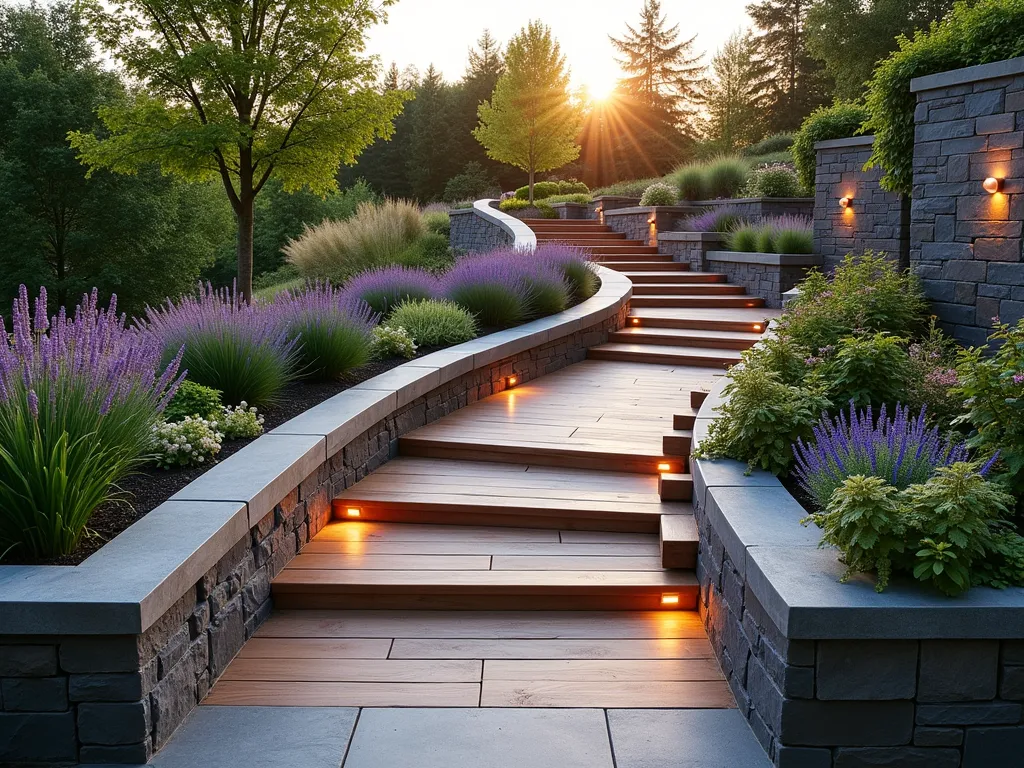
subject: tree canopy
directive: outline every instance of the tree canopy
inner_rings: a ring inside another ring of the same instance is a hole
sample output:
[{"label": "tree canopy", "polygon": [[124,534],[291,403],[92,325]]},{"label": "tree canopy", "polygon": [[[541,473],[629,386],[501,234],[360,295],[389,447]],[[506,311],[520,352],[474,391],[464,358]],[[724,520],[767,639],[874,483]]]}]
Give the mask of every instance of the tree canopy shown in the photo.
[{"label": "tree canopy", "polygon": [[768,87],[764,74],[764,68],[756,57],[755,43],[750,32],[736,32],[728,39],[712,59],[712,74],[706,90],[706,106],[708,114],[707,137],[715,142],[719,151],[731,152],[755,142],[764,135],[764,109]]},{"label": "tree canopy", "polygon": [[530,199],[532,203],[535,172],[558,168],[576,159],[581,152],[577,140],[582,123],[582,107],[571,99],[569,91],[569,74],[564,56],[548,27],[539,22],[532,22],[509,42],[505,58],[506,70],[498,80],[490,101],[479,105],[480,124],[473,132],[491,158],[521,168],[529,173]]},{"label": "tree canopy", "polygon": [[106,5],[99,0],[90,0],[87,11],[98,40],[143,87],[126,102],[99,109],[107,134],[78,131],[71,140],[88,166],[132,174],[147,162],[155,162],[166,172],[197,180],[219,177],[238,221],[238,284],[245,297],[251,293],[254,199],[274,176],[289,192],[305,187],[318,194],[335,189],[338,165],[352,162],[376,136],[389,137],[406,96],[401,90],[382,90],[377,86],[378,60],[362,54],[366,29],[384,20],[388,0],[116,0]]}]

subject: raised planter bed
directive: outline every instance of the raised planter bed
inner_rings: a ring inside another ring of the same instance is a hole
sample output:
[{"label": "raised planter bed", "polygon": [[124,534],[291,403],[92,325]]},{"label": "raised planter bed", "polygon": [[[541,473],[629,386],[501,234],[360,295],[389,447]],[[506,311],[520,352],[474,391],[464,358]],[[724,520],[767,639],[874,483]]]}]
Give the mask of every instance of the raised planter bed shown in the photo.
[{"label": "raised planter bed", "polygon": [[647,241],[654,241],[658,233],[665,231],[672,231],[680,229],[683,220],[700,212],[702,208],[689,204],[681,204],[674,206],[628,206],[604,211],[604,222],[615,231],[625,233],[628,239]]},{"label": "raised planter bed", "polygon": [[729,206],[737,209],[739,215],[746,218],[754,219],[766,216],[777,216],[786,214],[813,217],[815,198],[739,198],[733,199],[723,198],[714,200],[696,201],[692,204],[701,208]]},{"label": "raised planter bed", "polygon": [[[884,593],[877,593],[870,578],[854,578],[847,584],[838,583],[843,570],[834,550],[819,548],[819,531],[798,524],[806,512],[774,475],[757,471],[747,474],[745,465],[737,461],[696,459],[691,462],[694,485],[693,503],[700,534],[697,574],[701,587],[698,609],[742,713],[775,765],[826,768],[885,765],[928,768],[975,768],[1018,765],[1024,748],[1024,589],[975,588],[958,598],[945,598],[907,582],[894,581]],[[723,379],[701,406],[694,430],[695,444],[703,439],[720,403]]]},{"label": "raised planter bed", "polygon": [[657,245],[660,253],[672,255],[674,261],[689,263],[691,271],[708,271],[707,256],[709,251],[721,249],[725,242],[726,234],[714,232],[657,232]]},{"label": "raised planter bed", "polygon": [[805,279],[808,269],[823,264],[820,256],[809,254],[779,254],[708,250],[704,255],[702,270],[727,274],[729,282],[742,285],[752,294],[764,298],[766,306],[780,309],[783,305],[783,295]]}]

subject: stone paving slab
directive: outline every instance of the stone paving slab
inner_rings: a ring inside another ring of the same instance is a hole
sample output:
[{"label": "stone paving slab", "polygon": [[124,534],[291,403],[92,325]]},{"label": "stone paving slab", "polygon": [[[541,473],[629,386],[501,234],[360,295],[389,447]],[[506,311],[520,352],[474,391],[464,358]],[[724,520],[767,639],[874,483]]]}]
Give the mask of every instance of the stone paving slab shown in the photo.
[{"label": "stone paving slab", "polygon": [[344,768],[613,768],[604,711],[599,709],[363,709]]},{"label": "stone paving slab", "polygon": [[199,707],[166,745],[148,764],[154,768],[337,768],[341,765],[359,710],[352,708],[228,707]]},{"label": "stone paving slab", "polygon": [[607,716],[614,752],[616,768],[771,768],[771,763],[738,710],[609,710]]}]

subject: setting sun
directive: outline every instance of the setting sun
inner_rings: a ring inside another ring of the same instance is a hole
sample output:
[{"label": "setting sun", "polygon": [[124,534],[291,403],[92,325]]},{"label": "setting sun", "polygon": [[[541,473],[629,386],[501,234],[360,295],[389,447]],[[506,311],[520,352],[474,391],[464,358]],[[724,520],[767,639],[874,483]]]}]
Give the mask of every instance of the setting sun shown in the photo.
[{"label": "setting sun", "polygon": [[606,101],[612,94],[615,90],[617,83],[617,79],[614,75],[602,73],[588,73],[590,76],[581,83],[583,89],[589,99],[596,102]]}]

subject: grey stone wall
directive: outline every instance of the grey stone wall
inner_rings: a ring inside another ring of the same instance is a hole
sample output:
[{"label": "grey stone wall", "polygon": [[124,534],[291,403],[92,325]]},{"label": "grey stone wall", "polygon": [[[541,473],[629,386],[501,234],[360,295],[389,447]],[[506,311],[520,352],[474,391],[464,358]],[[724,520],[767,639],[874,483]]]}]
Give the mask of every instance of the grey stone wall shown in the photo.
[{"label": "grey stone wall", "polygon": [[109,764],[142,764],[160,748],[204,696],[244,643],[271,613],[270,582],[304,544],[314,537],[330,519],[332,498],[396,455],[398,436],[503,389],[506,376],[515,373],[525,382],[585,359],[587,348],[607,341],[609,332],[624,326],[629,304],[624,305],[615,317],[469,373],[403,406],[345,446],[295,488],[143,634],[116,636],[0,636],[0,765],[92,763]]},{"label": "grey stone wall", "polygon": [[514,239],[512,235],[495,224],[477,215],[473,209],[455,209],[450,212],[451,223],[450,242],[453,248],[471,253],[480,252],[512,245]]},{"label": "grey stone wall", "polygon": [[[1022,223],[1024,219],[1024,57],[917,79],[911,85],[917,96],[911,225],[911,262],[922,281],[943,328],[967,344],[983,344],[995,316],[1012,324],[1024,316],[1024,264],[1022,260]],[[992,196],[982,189],[982,181],[989,176],[1003,179],[1003,191]]]},{"label": "grey stone wall", "polygon": [[574,220],[591,218],[590,211],[590,205],[577,203],[566,202],[564,203],[556,203],[552,206],[558,216],[559,219],[567,219]]},{"label": "grey stone wall", "polygon": [[820,257],[813,256],[778,254],[742,253],[722,251],[710,251],[705,255],[706,270],[725,274],[729,282],[744,286],[751,295],[763,298],[767,307],[780,309],[783,305],[783,294],[798,285],[806,276],[809,269],[820,264]]},{"label": "grey stone wall", "polygon": [[1024,751],[1024,640],[939,640],[922,637],[893,640],[791,640],[781,632],[746,584],[744,564],[733,563],[707,512],[695,498],[694,508],[700,536],[697,573],[701,589],[697,607],[739,708],[774,764],[780,768],[868,768],[880,766],[907,768],[1000,768],[1019,765]]},{"label": "grey stone wall", "polygon": [[721,250],[724,245],[726,238],[724,234],[709,232],[659,232],[657,236],[657,245],[659,253],[672,255],[674,261],[688,263],[691,271],[710,271],[705,258],[710,250]]},{"label": "grey stone wall", "polygon": [[[658,232],[679,231],[682,222],[685,218],[699,212],[700,209],[689,205],[680,206],[626,207],[604,212],[604,223],[614,231],[626,234],[627,239],[639,240],[652,245],[656,244]],[[654,219],[653,223],[649,220]]]},{"label": "grey stone wall", "polygon": [[[883,190],[878,184],[883,172],[878,168],[863,170],[872,152],[873,135],[816,143],[816,164],[814,214],[814,232],[815,252],[822,256],[826,270],[831,270],[848,254],[871,250],[883,252],[906,266],[909,250],[908,206],[900,195]],[[845,211],[838,202],[844,196],[852,196],[852,205]]]},{"label": "grey stone wall", "polygon": [[745,218],[754,219],[768,216],[793,215],[812,217],[814,202],[813,198],[739,198],[737,199],[720,199],[701,201],[697,201],[691,204],[702,210],[711,207],[730,207],[738,209],[738,214]]}]

